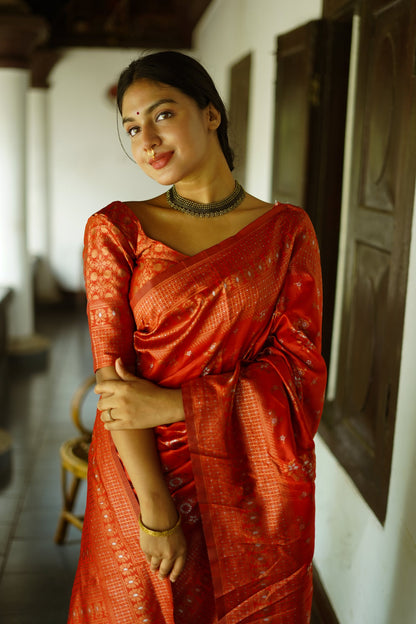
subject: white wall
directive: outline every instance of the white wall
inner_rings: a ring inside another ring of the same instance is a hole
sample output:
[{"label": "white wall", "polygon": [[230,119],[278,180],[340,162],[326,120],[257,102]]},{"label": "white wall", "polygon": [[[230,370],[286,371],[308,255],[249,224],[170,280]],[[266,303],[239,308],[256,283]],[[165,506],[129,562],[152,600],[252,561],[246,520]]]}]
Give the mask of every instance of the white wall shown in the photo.
[{"label": "white wall", "polygon": [[78,291],[83,286],[81,257],[84,226],[88,216],[114,200],[127,200],[142,199],[160,194],[164,188],[151,180],[124,154],[118,142],[116,105],[108,100],[106,94],[109,87],[116,82],[120,73],[128,63],[139,55],[138,50],[73,49],[65,52],[62,59],[55,67],[50,79],[49,103],[50,177],[51,232],[51,254],[52,268],[61,286],[70,291]]},{"label": "white wall", "polygon": [[[346,474],[340,467],[323,442],[318,437],[317,444],[318,471],[317,490],[317,538],[316,561],[340,618],[341,624],[414,624],[416,616],[416,388],[414,376],[416,364],[416,219],[414,217],[411,246],[399,393],[397,410],[393,458],[387,515],[384,528],[376,519]],[[413,213],[416,217],[416,200]]]},{"label": "white wall", "polygon": [[245,188],[251,193],[267,201],[275,199],[270,197],[273,138],[273,124],[274,108],[276,39],[278,35],[306,22],[320,17],[322,0],[298,0],[290,2],[286,0],[215,0],[209,7],[195,32],[196,56],[208,69],[225,101],[229,95],[229,72],[230,66],[252,51],[250,110],[248,145]]}]

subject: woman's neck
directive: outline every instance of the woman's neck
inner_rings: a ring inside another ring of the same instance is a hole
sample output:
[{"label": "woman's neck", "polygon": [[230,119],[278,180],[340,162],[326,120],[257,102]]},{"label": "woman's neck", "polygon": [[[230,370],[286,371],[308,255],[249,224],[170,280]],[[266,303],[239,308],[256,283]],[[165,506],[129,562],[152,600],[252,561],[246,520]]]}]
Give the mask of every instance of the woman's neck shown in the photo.
[{"label": "woman's neck", "polygon": [[184,179],[175,184],[176,191],[183,197],[202,203],[208,203],[218,201],[225,198],[233,192],[235,184],[234,178],[227,165],[226,169],[219,170],[207,175],[196,176],[192,179]]}]

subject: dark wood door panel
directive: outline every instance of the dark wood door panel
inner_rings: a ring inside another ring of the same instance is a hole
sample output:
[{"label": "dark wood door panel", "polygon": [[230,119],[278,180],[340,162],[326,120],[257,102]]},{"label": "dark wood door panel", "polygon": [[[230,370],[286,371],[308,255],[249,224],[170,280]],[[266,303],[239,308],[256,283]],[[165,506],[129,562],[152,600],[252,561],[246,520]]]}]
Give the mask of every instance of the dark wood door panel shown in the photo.
[{"label": "dark wood door panel", "polygon": [[414,64],[416,29],[416,4],[411,0],[369,0],[361,4],[360,40],[352,167],[343,315],[336,399],[327,407],[323,430],[325,437],[381,521],[386,513],[399,379],[412,214],[416,166],[415,141],[410,138],[416,136],[416,86],[414,76]]},{"label": "dark wood door panel", "polygon": [[341,204],[343,159],[352,16],[340,23],[330,23],[325,20],[311,22],[278,38],[273,178],[272,195],[273,199],[302,206],[308,213],[315,228],[320,246],[324,296],[323,331],[322,349],[327,364],[330,358],[337,266],[339,230]]},{"label": "dark wood door panel", "polygon": [[318,35],[319,22],[312,22],[278,38],[277,63],[278,67],[276,89],[275,127],[272,199],[304,207],[307,201],[306,192],[308,180],[308,167],[311,113],[310,112],[310,97],[318,97],[318,93],[313,93],[313,81],[317,51],[315,43]]},{"label": "dark wood door panel", "polygon": [[348,349],[345,386],[347,390],[344,405],[344,417],[348,419],[349,425],[361,439],[363,444],[374,456],[377,451],[378,427],[383,426],[384,416],[386,410],[384,389],[385,341],[389,333],[389,316],[386,304],[391,257],[389,253],[364,243],[357,241],[354,260],[355,268],[355,279],[352,294]]},{"label": "dark wood door panel", "polygon": [[403,72],[407,68],[403,61],[406,54],[406,32],[408,28],[408,16],[398,2],[374,14],[371,35],[371,51],[368,67],[368,79],[367,84],[368,96],[364,119],[364,131],[362,144],[364,148],[360,203],[370,208],[385,211],[393,211],[397,198],[397,185],[398,161],[400,154],[400,143],[403,139],[401,132],[402,115],[400,103],[403,98],[404,77]]},{"label": "dark wood door panel", "polygon": [[251,54],[249,54],[231,67],[230,96],[230,133],[231,144],[235,154],[235,164],[234,175],[244,187],[246,181],[246,169],[248,130],[249,112],[249,102],[251,75]]},{"label": "dark wood door panel", "polygon": [[356,212],[354,216],[354,230],[353,232],[354,240],[371,241],[371,243],[380,248],[391,251],[394,243],[394,219],[391,213],[372,210],[367,207],[361,206]]}]

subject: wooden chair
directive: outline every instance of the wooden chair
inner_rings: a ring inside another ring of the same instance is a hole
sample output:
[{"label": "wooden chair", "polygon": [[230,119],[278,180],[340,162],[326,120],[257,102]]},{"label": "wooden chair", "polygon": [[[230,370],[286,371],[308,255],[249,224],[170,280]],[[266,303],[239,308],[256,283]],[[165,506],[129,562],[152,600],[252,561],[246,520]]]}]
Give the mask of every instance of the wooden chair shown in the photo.
[{"label": "wooden chair", "polygon": [[[88,455],[92,432],[83,423],[81,417],[81,408],[90,388],[96,383],[94,374],[85,380],[78,388],[73,396],[71,403],[71,416],[74,424],[82,435],[62,443],[60,449],[63,501],[63,505],[54,539],[56,543],[62,544],[65,539],[69,522],[82,531],[83,523],[83,515],[76,515],[73,511],[78,491],[82,480],[87,478]],[[72,474],[72,480],[68,483],[69,472]]]}]

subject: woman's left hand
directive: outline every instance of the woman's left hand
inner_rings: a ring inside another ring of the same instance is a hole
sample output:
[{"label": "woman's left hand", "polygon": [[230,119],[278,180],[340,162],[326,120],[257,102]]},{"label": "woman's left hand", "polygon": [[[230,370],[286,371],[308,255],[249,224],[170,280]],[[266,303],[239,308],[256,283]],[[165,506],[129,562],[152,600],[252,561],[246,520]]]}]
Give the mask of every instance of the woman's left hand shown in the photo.
[{"label": "woman's left hand", "polygon": [[102,412],[101,419],[105,424],[105,428],[110,431],[126,429],[147,429],[184,420],[184,414],[181,390],[165,388],[134,375],[125,368],[119,357],[115,364],[115,370],[120,379],[101,381],[95,387],[95,393],[101,395],[98,404],[98,409]]}]

